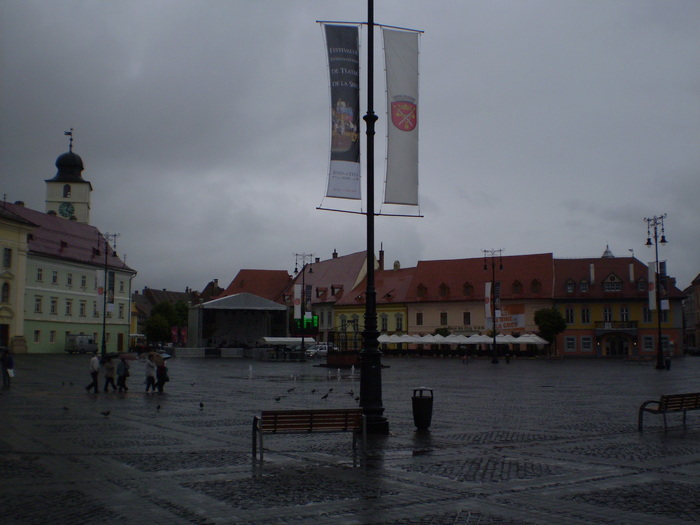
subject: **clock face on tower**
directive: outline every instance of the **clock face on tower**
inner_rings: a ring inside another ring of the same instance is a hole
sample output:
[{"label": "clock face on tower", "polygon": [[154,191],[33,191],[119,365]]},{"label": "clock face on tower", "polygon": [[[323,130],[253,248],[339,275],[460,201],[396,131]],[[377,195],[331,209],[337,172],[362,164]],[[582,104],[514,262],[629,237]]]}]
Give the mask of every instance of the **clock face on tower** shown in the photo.
[{"label": "clock face on tower", "polygon": [[65,218],[69,218],[74,215],[74,207],[72,203],[68,202],[65,202],[60,204],[59,209],[59,214]]}]

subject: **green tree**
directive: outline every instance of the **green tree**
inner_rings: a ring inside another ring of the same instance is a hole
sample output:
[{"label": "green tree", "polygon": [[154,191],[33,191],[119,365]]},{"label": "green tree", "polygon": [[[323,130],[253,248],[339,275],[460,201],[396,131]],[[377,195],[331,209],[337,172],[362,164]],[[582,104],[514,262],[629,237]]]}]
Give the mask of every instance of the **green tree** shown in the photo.
[{"label": "green tree", "polygon": [[537,310],[534,315],[534,320],[538,327],[539,331],[541,337],[554,344],[554,353],[556,356],[556,336],[565,330],[567,326],[566,321],[560,311],[553,307]]},{"label": "green tree", "polygon": [[154,306],[151,312],[151,318],[157,316],[161,317],[166,320],[169,326],[176,326],[178,323],[178,317],[176,309],[173,303],[167,302],[161,302]]},{"label": "green tree", "polygon": [[158,313],[152,316],[145,322],[144,329],[144,334],[149,342],[150,343],[157,343],[170,340],[171,336],[170,329],[171,325],[166,317]]}]

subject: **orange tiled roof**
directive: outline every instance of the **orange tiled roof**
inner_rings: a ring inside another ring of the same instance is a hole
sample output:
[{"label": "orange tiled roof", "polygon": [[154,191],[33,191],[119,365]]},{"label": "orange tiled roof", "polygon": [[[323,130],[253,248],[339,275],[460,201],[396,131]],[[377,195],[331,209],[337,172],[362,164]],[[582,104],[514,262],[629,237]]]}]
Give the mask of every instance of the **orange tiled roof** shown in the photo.
[{"label": "orange tiled roof", "polygon": [[216,298],[221,298],[242,293],[250,293],[274,302],[284,303],[283,292],[288,286],[291,281],[291,277],[287,271],[281,270],[265,270],[241,269],[223,293]]}]

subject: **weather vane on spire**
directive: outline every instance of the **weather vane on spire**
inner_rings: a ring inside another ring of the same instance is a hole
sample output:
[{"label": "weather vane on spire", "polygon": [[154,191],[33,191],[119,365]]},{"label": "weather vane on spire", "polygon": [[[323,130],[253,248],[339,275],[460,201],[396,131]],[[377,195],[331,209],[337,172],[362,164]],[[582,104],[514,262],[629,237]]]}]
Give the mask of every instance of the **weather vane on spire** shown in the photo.
[{"label": "weather vane on spire", "polygon": [[69,144],[69,152],[72,152],[73,138],[73,128],[69,128],[71,129],[68,131],[64,131],[64,135],[68,136],[70,137]]}]

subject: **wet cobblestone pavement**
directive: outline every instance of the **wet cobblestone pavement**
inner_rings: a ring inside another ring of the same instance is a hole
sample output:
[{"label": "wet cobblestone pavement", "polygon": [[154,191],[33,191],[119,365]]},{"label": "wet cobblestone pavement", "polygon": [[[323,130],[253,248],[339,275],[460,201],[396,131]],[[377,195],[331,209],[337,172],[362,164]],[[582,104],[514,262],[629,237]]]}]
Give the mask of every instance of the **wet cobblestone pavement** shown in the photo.
[{"label": "wet cobblestone pavement", "polygon": [[[0,523],[5,524],[334,524],[400,525],[487,524],[624,524],[647,525],[700,523],[700,412],[689,412],[685,429],[680,415],[669,415],[669,431],[664,433],[662,417],[646,414],[644,433],[637,432],[637,411],[643,401],[668,393],[700,391],[700,358],[675,359],[671,372],[655,370],[653,365],[616,361],[517,361],[492,365],[489,360],[423,359],[384,358],[383,399],[391,435],[371,437],[366,456],[353,450],[349,434],[267,436],[264,462],[253,460],[251,452],[251,420],[260,410],[358,406],[359,371],[331,370],[308,363],[266,363],[240,359],[173,358],[169,361],[171,380],[164,394],[144,394],[142,363],[133,363],[128,393],[86,394],[83,388],[89,381],[86,356],[55,356],[17,356],[13,388],[0,394]],[[435,395],[431,430],[415,431],[411,403],[413,387],[433,387]]]}]

